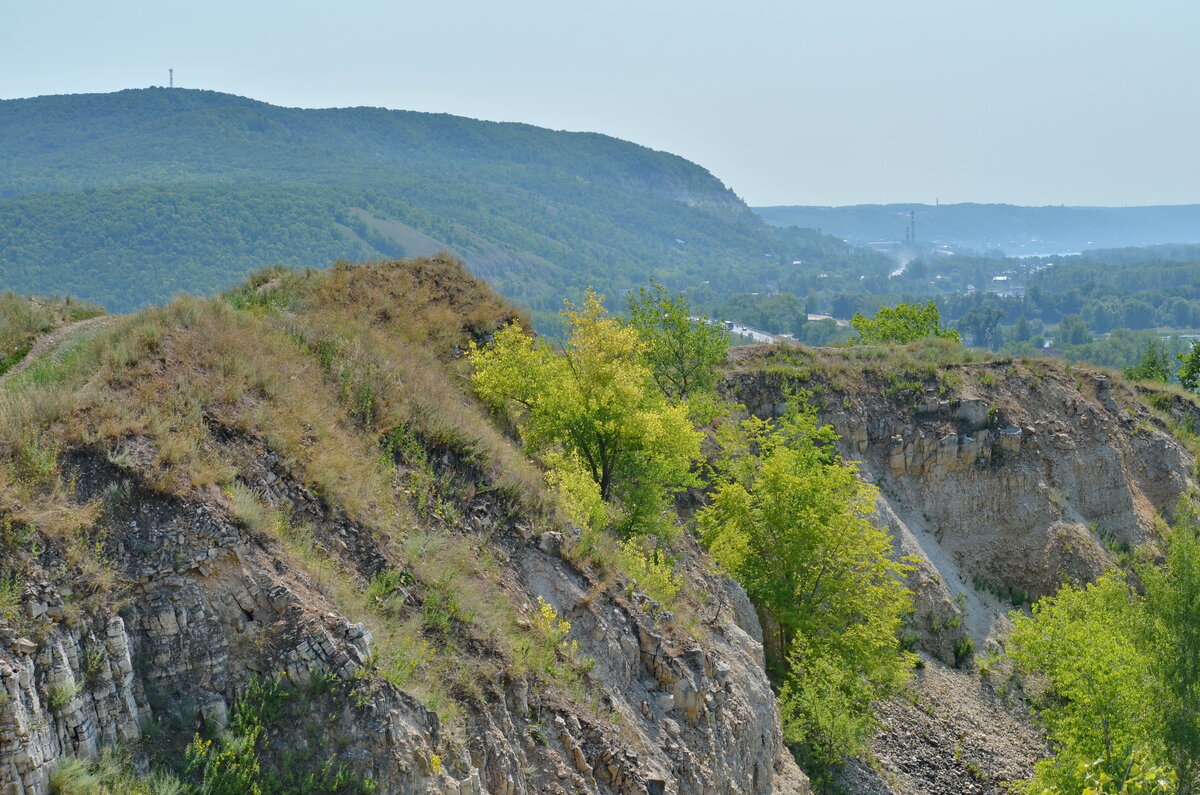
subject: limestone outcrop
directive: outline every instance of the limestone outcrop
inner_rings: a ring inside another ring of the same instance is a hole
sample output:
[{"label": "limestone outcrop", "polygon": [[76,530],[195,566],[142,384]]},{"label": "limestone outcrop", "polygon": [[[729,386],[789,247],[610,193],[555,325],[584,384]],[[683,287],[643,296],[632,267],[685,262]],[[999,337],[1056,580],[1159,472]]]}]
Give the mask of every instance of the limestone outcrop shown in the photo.
[{"label": "limestone outcrop", "polygon": [[[725,382],[729,394],[758,416],[776,416],[786,408],[786,395],[803,388],[819,406],[820,417],[839,433],[842,455],[859,463],[861,477],[879,487],[876,520],[891,531],[899,554],[912,557],[915,606],[908,629],[929,666],[972,667],[974,659],[1000,650],[1010,624],[1009,613],[1055,591],[1063,581],[1089,582],[1111,563],[1114,553],[1144,545],[1154,555],[1162,520],[1169,520],[1181,495],[1194,487],[1195,458],[1172,433],[1172,423],[1194,428],[1198,411],[1191,401],[1114,381],[1109,375],[1048,360],[985,362],[936,366],[898,362],[880,366],[851,359],[855,352],[835,349],[750,350],[737,352],[738,363]],[[875,756],[884,761],[881,777],[862,765],[846,783],[852,791],[910,793],[938,791],[953,779],[966,791],[999,792],[1000,776],[1020,775],[1044,750],[1017,693],[1013,713],[1021,724],[1027,748],[1001,758],[984,755],[970,763],[994,771],[995,778],[973,779],[958,758],[945,758],[942,769],[925,761],[927,777],[914,776],[917,749],[896,749],[897,735],[925,736],[929,730],[913,730],[911,705],[893,704],[882,713],[900,723],[886,726]],[[986,680],[976,690],[957,688],[962,701],[947,712],[974,715],[997,708],[996,692]],[[976,737],[980,748],[1011,746],[1011,736]],[[980,721],[972,720],[953,730],[978,734]]]}]

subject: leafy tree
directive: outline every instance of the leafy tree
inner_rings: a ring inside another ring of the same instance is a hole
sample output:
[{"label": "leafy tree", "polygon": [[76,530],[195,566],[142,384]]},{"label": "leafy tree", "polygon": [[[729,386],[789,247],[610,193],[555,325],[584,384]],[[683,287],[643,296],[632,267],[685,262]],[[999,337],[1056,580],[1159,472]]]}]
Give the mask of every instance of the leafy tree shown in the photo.
[{"label": "leafy tree", "polygon": [[636,295],[631,294],[628,299],[629,322],[647,344],[646,355],[655,381],[664,394],[672,401],[685,400],[694,393],[712,391],[718,376],[718,366],[725,361],[729,345],[726,330],[719,325],[690,317],[687,301],[681,296],[673,296],[660,284],[652,282],[650,288],[641,287]]},{"label": "leafy tree", "polygon": [[911,568],[906,561],[895,561],[889,536],[867,520],[874,508],[875,489],[858,479],[855,466],[838,460],[831,445],[836,438],[831,427],[817,425],[815,409],[794,397],[785,415],[776,421],[751,419],[723,431],[719,481],[708,504],[697,516],[704,541],[714,556],[745,588],[764,617],[770,666],[784,678],[781,700],[786,736],[820,777],[845,756],[860,749],[872,726],[870,703],[893,692],[905,680],[913,658],[899,649],[897,634],[903,617],[911,607],[911,595],[901,579]]},{"label": "leafy tree", "polygon": [[1171,377],[1170,357],[1164,345],[1156,339],[1150,341],[1144,350],[1140,359],[1136,365],[1125,370],[1125,377],[1133,380],[1156,381],[1169,384]]},{"label": "leafy tree", "polygon": [[647,345],[634,328],[622,324],[605,312],[599,296],[589,291],[581,307],[568,305],[563,314],[569,337],[561,353],[527,335],[516,323],[505,327],[486,348],[471,347],[469,354],[474,365],[473,384],[481,397],[498,407],[515,408],[517,425],[529,449],[552,465],[566,471],[566,479],[578,490],[579,480],[571,475],[583,471],[593,484],[601,499],[620,510],[624,530],[632,532],[654,527],[669,492],[696,482],[690,468],[700,459],[700,434],[690,425],[685,406],[669,404],[645,359]]},{"label": "leafy tree", "polygon": [[1181,365],[1177,373],[1177,377],[1184,388],[1193,393],[1200,391],[1200,343],[1193,341],[1191,349],[1186,354],[1178,354],[1177,358]]},{"label": "leafy tree", "polygon": [[[1084,786],[1080,795],[1177,795],[1177,777],[1174,771],[1162,766],[1148,766],[1143,758],[1136,757],[1128,767],[1127,773],[1123,779],[1115,779],[1102,770],[1102,759],[1082,766]],[[1060,795],[1061,791],[1048,790],[1040,795]]]},{"label": "leafy tree", "polygon": [[1056,595],[1036,602],[1031,616],[1015,615],[1009,651],[1021,669],[1045,673],[1053,692],[1040,712],[1056,754],[1036,765],[1034,778],[1023,786],[1026,792],[1077,792],[1156,791],[1157,780],[1177,780],[1177,793],[1196,793],[1200,776],[1200,525],[1193,505],[1180,506],[1176,526],[1168,538],[1166,565],[1143,564],[1136,569],[1142,593],[1133,590],[1122,575],[1112,571],[1085,588],[1065,584]]},{"label": "leafy tree", "polygon": [[1083,318],[1077,314],[1064,316],[1056,329],[1054,343],[1057,348],[1066,345],[1078,345],[1087,343],[1091,341],[1091,335]]},{"label": "leafy tree", "polygon": [[1147,346],[1153,342],[1161,342],[1165,347],[1169,359],[1173,359],[1179,354],[1186,353],[1191,345],[1176,335],[1162,341],[1157,332],[1148,330],[1117,329],[1083,345],[1070,345],[1058,348],[1055,353],[1066,362],[1084,362],[1124,370],[1133,368],[1140,362]]},{"label": "leafy tree", "polygon": [[1049,739],[1056,744],[1056,755],[1036,764],[1034,778],[1025,786],[1025,792],[1080,792],[1084,785],[1083,766],[1098,759],[1103,773],[1117,779],[1124,776],[1131,760],[1140,755],[1163,761],[1165,749],[1161,737],[1162,714],[1152,686],[1152,658],[1140,643],[1145,623],[1145,605],[1118,573],[1109,573],[1087,587],[1065,584],[1056,595],[1037,601],[1029,617],[1014,613],[1014,628],[1009,640],[1010,655],[1022,670],[1044,672],[1055,696],[1040,712]]},{"label": "leafy tree", "polygon": [[1200,772],[1200,526],[1193,506],[1185,505],[1181,509],[1170,537],[1166,566],[1162,568],[1146,566],[1139,573],[1145,587],[1151,622],[1147,646],[1150,651],[1157,700],[1165,716],[1163,728],[1171,762],[1178,776],[1180,795],[1196,792]]},{"label": "leafy tree", "polygon": [[894,307],[881,307],[872,319],[858,313],[854,315],[851,322],[859,334],[859,343],[864,344],[884,344],[893,343],[904,344],[928,336],[948,338],[961,342],[960,334],[955,329],[941,327],[939,311],[935,302],[931,300],[923,305],[902,302]]},{"label": "leafy tree", "polygon": [[959,330],[970,334],[976,346],[981,347],[995,347],[995,341],[998,334],[998,326],[1005,313],[997,307],[976,307],[972,309],[959,320],[956,325]]}]

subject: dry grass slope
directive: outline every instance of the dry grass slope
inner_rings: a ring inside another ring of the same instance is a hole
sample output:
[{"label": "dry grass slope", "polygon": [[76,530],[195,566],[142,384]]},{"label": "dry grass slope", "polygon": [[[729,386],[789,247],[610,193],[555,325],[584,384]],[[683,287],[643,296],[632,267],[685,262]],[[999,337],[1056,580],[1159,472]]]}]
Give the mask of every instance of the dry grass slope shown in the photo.
[{"label": "dry grass slope", "polygon": [[[61,354],[38,362],[0,391],[0,521],[6,582],[19,583],[28,572],[57,560],[56,579],[78,581],[81,612],[111,609],[121,600],[123,576],[113,565],[103,518],[110,498],[79,499],[64,462],[77,453],[98,456],[161,496],[217,504],[303,570],[345,616],[367,621],[375,634],[378,675],[421,695],[455,726],[452,691],[471,692],[503,670],[527,669],[545,643],[519,614],[527,597],[507,589],[486,538],[470,533],[466,513],[487,508],[549,521],[550,506],[540,475],[469,397],[462,355],[468,340],[482,341],[501,325],[524,317],[448,256],[336,268],[328,271],[265,270],[235,292],[213,299],[181,298],[164,307],[122,318],[93,336],[72,341]],[[327,507],[329,515],[362,528],[375,539],[383,557],[358,560],[284,506],[270,504],[257,489],[256,458],[277,455],[283,469]],[[21,303],[13,327],[45,329],[47,314]],[[464,646],[492,650],[481,655],[463,653]]]}]

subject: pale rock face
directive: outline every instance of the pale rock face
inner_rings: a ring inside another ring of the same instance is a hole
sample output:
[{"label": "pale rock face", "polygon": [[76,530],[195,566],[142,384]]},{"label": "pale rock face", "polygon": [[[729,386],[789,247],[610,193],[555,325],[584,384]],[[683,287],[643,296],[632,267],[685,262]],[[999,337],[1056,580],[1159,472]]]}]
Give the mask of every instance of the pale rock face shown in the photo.
[{"label": "pale rock face", "polygon": [[[921,710],[899,698],[880,707],[881,733],[872,742],[874,764],[851,764],[840,781],[850,792],[878,795],[909,795],[951,791],[1003,793],[1002,781],[1029,776],[1034,762],[1046,753],[1046,744],[1024,707],[1004,701],[977,671],[952,669],[969,640],[976,653],[1002,650],[1014,607],[1056,591],[1063,580],[1090,581],[1109,565],[1105,545],[1155,543],[1158,518],[1170,519],[1180,496],[1193,487],[1194,459],[1163,423],[1136,398],[1141,387],[1113,384],[1108,377],[1060,367],[989,364],[961,366],[957,378],[971,387],[950,395],[943,385],[912,402],[891,398],[862,382],[823,380],[818,362],[812,382],[799,381],[781,368],[734,371],[725,382],[729,393],[760,417],[778,416],[786,407],[779,398],[798,385],[817,394],[820,417],[841,435],[840,453],[859,463],[861,477],[879,488],[875,520],[892,534],[897,553],[913,560],[914,609],[907,630],[916,634],[927,665],[913,679]],[[1200,413],[1190,401],[1174,397],[1166,407],[1174,421],[1195,427]],[[962,746],[963,761],[946,749]]]},{"label": "pale rock face", "polygon": [[[880,488],[879,522],[891,529],[899,551],[919,560],[913,577],[918,607],[914,625],[930,652],[948,661],[945,618],[957,615],[979,649],[1003,635],[1014,598],[1032,599],[1054,592],[1065,577],[1088,581],[1105,566],[1104,542],[1140,543],[1153,540],[1155,516],[1170,517],[1178,500],[1191,484],[1192,458],[1154,415],[1126,394],[1118,404],[1107,376],[1094,376],[1080,382],[1066,377],[1007,377],[947,400],[930,395],[902,410],[885,396],[857,389],[852,398],[832,392],[820,414],[842,437],[840,446],[845,457],[859,461],[862,477]],[[749,371],[731,377],[730,390],[759,416],[775,416],[783,409],[777,398],[785,389],[778,376]]]},{"label": "pale rock face", "polygon": [[[0,792],[42,792],[48,790],[50,765],[62,755],[94,757],[101,746],[133,741],[140,735],[139,724],[146,707],[133,674],[128,635],[121,617],[112,617],[100,635],[59,630],[53,632],[39,645],[20,637],[11,645],[15,654],[0,663],[0,757],[9,762],[1,769]],[[92,684],[85,693],[84,683],[90,679]]]}]

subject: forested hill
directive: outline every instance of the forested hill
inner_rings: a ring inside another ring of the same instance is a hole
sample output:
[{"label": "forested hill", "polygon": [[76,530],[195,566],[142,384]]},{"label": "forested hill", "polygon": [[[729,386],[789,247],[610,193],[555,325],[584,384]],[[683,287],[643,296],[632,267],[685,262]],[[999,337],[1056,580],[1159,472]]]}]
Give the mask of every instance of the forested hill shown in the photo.
[{"label": "forested hill", "polygon": [[153,88],[105,94],[52,96],[3,102],[0,126],[5,168],[0,178],[0,195],[167,182],[203,182],[217,179],[256,183],[387,184],[397,171],[454,175],[462,169],[497,168],[530,173],[517,183],[543,188],[538,172],[563,172],[610,187],[716,208],[735,214],[748,213],[744,205],[709,172],[679,157],[598,134],[556,132],[524,124],[488,122],[447,115],[365,108],[307,110],[282,107],[213,91]]},{"label": "forested hill", "polygon": [[1057,206],[1032,207],[997,204],[966,203],[933,205],[911,204],[861,205],[837,207],[811,206],[755,207],[755,212],[772,225],[814,228],[859,245],[877,241],[904,241],[911,214],[915,217],[917,241],[948,246],[956,251],[981,253],[998,249],[1011,256],[1083,252],[1094,248],[1142,246],[1164,243],[1200,243],[1200,204],[1167,206],[1121,207],[1079,207]]},{"label": "forested hill", "polygon": [[287,108],[211,91],[153,88],[105,94],[56,96],[0,101],[0,288],[42,293],[70,292],[120,311],[165,300],[178,291],[209,292],[231,285],[252,269],[271,263],[323,266],[333,260],[429,254],[446,247],[509,296],[545,316],[587,284],[615,296],[653,276],[678,289],[708,281],[723,290],[758,289],[763,265],[782,267],[796,257],[836,260],[851,252],[842,242],[810,232],[775,233],[711,173],[683,158],[598,134],[558,132],[522,124],[485,122],[454,116],[368,108],[312,110]]}]

